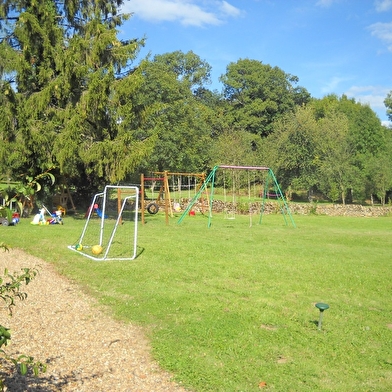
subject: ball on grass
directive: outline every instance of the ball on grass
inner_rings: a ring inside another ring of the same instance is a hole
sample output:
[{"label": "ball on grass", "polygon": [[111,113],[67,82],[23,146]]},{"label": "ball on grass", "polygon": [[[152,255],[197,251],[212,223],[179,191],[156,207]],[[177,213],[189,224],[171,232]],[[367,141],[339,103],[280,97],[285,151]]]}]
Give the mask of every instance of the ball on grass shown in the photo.
[{"label": "ball on grass", "polygon": [[103,247],[99,245],[95,245],[93,246],[92,247],[92,253],[95,255],[100,255],[98,254],[102,253],[103,248],[101,248]]},{"label": "ball on grass", "polygon": [[79,243],[75,245],[75,249],[78,251],[84,250],[83,249],[83,248],[82,244],[79,244]]}]

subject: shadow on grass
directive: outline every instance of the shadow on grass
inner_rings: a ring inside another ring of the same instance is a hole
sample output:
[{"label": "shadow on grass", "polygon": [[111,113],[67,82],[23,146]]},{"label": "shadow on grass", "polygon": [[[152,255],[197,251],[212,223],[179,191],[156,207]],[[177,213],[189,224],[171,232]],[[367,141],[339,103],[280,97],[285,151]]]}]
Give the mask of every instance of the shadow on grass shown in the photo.
[{"label": "shadow on grass", "polygon": [[146,250],[144,249],[146,248],[142,247],[137,246],[136,259]]},{"label": "shadow on grass", "polygon": [[320,321],[316,320],[309,320],[309,323],[312,324],[314,324],[317,328],[318,326],[318,322]]}]

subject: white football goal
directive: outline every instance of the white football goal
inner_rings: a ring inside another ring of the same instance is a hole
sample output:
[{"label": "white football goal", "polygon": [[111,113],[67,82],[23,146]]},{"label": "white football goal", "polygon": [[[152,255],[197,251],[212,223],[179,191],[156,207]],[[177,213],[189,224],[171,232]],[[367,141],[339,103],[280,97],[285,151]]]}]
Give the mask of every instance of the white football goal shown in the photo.
[{"label": "white football goal", "polygon": [[79,253],[84,256],[97,261],[114,260],[132,260],[136,258],[137,254],[137,242],[139,199],[139,188],[135,186],[122,186],[106,185],[104,191],[95,195],[86,213],[86,222],[81,234],[78,239],[74,244],[68,246],[68,248]]}]

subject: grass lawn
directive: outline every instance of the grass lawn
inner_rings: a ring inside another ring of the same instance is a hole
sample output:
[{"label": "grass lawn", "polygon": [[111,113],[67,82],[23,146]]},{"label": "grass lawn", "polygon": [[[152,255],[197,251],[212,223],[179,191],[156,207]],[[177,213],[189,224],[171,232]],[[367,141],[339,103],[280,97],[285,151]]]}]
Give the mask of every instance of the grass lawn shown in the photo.
[{"label": "grass lawn", "polygon": [[[89,293],[94,296],[118,319],[143,325],[150,337],[154,355],[162,367],[174,373],[177,381],[195,391],[261,391],[315,391],[391,391],[392,384],[392,217],[362,218],[294,215],[296,228],[286,225],[281,215],[265,215],[260,226],[256,216],[250,228],[248,215],[230,221],[218,215],[213,217],[211,228],[207,228],[207,218],[202,216],[186,217],[181,224],[177,224],[178,215],[166,226],[163,214],[145,216],[147,224],[139,226],[138,247],[139,256],[133,261],[96,262],[69,250],[67,246],[76,242],[83,228],[85,219],[65,216],[64,225],[32,226],[26,218],[16,227],[0,227],[0,241],[21,248],[54,264],[61,273],[78,282]],[[325,302],[331,307],[324,312],[322,330],[317,329],[319,313],[315,306],[316,302]]]}]

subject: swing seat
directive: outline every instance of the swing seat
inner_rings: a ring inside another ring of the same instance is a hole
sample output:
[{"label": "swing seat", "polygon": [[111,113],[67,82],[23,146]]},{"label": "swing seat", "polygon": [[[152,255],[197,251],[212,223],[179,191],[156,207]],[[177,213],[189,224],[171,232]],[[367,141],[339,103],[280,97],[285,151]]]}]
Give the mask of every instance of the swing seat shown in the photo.
[{"label": "swing seat", "polygon": [[225,219],[232,220],[236,219],[235,218],[235,211],[227,211],[226,209],[225,214]]}]

